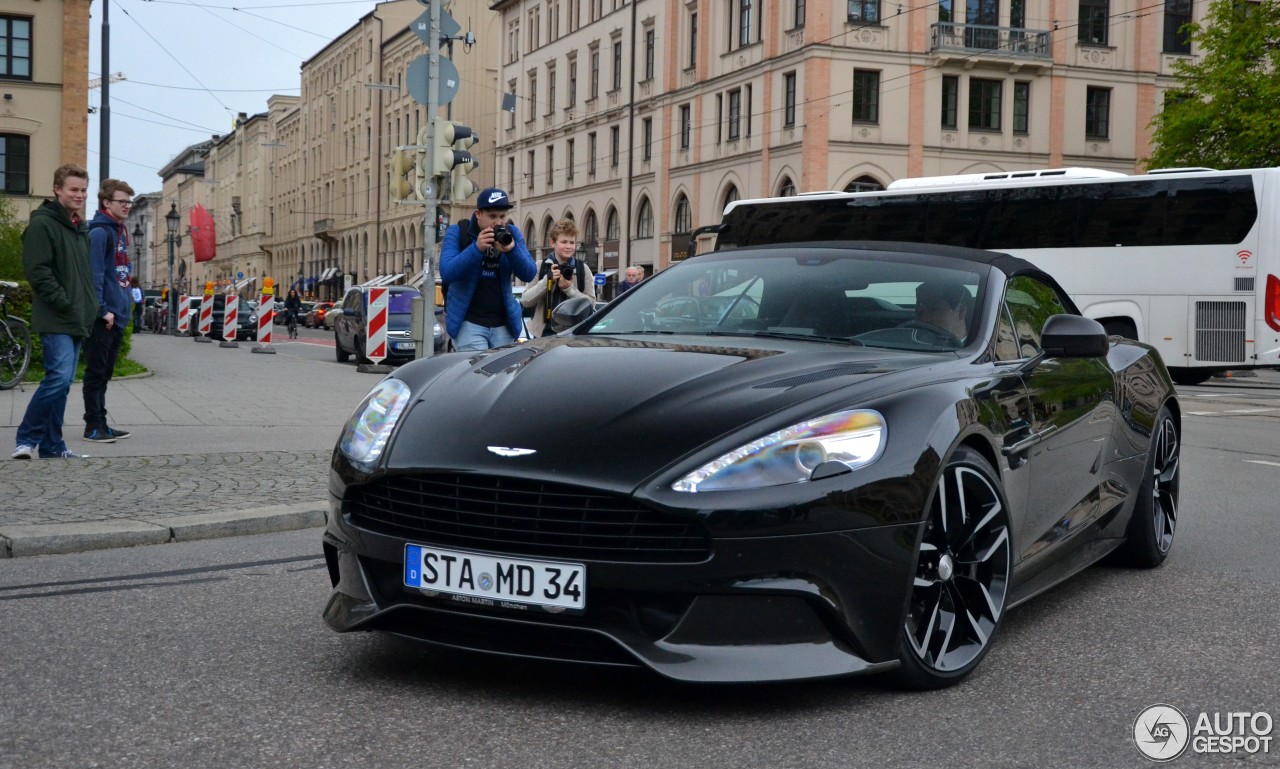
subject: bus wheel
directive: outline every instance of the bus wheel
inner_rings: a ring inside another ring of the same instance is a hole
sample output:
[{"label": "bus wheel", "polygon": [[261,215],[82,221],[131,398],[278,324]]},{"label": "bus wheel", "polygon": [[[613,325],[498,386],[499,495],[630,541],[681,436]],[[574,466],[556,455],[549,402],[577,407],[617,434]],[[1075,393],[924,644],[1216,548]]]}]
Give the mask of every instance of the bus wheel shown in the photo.
[{"label": "bus wheel", "polygon": [[1178,384],[1183,385],[1196,385],[1201,384],[1209,379],[1214,373],[1213,371],[1200,368],[1170,367],[1168,370],[1173,381]]}]

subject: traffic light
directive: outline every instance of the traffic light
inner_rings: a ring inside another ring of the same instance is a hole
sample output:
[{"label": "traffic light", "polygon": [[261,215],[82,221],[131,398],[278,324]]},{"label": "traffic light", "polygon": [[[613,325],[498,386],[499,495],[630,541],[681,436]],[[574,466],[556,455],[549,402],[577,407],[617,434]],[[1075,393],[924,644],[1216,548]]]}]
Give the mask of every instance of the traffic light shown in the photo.
[{"label": "traffic light", "polygon": [[395,149],[392,156],[390,166],[391,174],[389,190],[389,198],[391,203],[397,203],[416,197],[417,193],[416,186],[409,177],[415,173],[415,157],[411,151],[400,149]]},{"label": "traffic light", "polygon": [[438,117],[433,118],[434,140],[433,177],[447,177],[456,166],[468,163],[474,163],[474,159],[466,149],[476,143],[477,139],[472,128]]},{"label": "traffic light", "polygon": [[477,192],[477,186],[468,176],[479,164],[472,158],[466,162],[454,166],[451,173],[451,198],[454,203],[459,203]]}]

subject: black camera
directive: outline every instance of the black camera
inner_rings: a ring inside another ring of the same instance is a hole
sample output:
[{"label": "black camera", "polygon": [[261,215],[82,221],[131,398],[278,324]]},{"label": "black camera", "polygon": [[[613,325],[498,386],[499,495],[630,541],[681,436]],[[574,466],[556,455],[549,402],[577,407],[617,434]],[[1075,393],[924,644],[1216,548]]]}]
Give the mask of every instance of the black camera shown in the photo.
[{"label": "black camera", "polygon": [[505,248],[514,242],[514,236],[506,225],[495,225],[493,228],[494,241],[497,245]]},{"label": "black camera", "polygon": [[574,261],[570,261],[568,262],[559,264],[558,267],[562,279],[571,280],[574,278],[575,270]]}]

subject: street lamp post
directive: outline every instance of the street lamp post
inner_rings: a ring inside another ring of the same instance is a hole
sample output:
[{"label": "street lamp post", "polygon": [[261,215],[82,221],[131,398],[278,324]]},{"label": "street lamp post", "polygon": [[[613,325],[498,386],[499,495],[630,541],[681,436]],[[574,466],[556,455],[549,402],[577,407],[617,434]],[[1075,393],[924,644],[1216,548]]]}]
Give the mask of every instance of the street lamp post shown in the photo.
[{"label": "street lamp post", "polygon": [[135,250],[135,270],[141,273],[142,245],[142,239],[146,236],[140,221],[138,220],[132,233]]},{"label": "street lamp post", "polygon": [[167,330],[170,335],[177,335],[177,317],[178,307],[175,274],[175,251],[178,229],[181,217],[176,210],[176,203],[171,203],[171,211],[165,215],[168,237],[168,290],[169,304]]}]

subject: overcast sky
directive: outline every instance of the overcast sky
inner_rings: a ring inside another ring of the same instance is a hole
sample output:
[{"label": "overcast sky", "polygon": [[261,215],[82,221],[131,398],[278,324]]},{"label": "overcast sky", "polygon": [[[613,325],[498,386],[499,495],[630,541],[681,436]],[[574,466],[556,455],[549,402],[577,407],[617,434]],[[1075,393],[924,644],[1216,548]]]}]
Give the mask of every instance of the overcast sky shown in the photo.
[{"label": "overcast sky", "polygon": [[[273,93],[298,95],[300,63],[312,56],[374,8],[374,0],[92,0],[90,78],[100,77],[103,3],[109,1],[110,73],[121,73],[128,79],[110,85],[110,175],[127,181],[139,193],[160,191],[159,170],[189,145],[230,131],[236,114],[265,112],[267,99]],[[87,167],[97,186],[100,164],[100,113],[89,114]],[[89,103],[95,110],[101,103],[101,89],[90,90]]]}]

